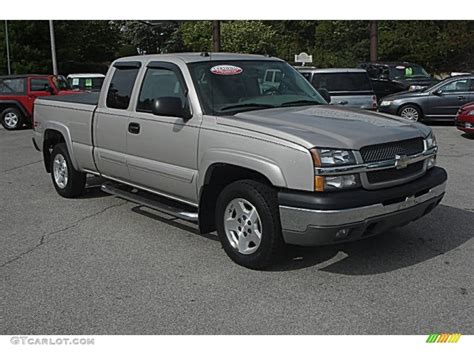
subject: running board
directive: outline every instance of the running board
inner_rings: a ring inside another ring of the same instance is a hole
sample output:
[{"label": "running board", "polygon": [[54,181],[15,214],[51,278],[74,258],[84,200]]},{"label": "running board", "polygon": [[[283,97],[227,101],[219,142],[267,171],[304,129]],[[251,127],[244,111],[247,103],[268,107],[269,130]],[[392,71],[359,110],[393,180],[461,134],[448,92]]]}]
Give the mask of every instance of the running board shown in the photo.
[{"label": "running board", "polygon": [[[165,199],[157,196],[155,200],[152,194],[136,189],[138,192],[133,192],[125,190],[120,186],[125,186],[125,188],[131,188],[125,185],[120,185],[108,182],[101,185],[101,190],[104,192],[150,208],[158,211],[190,222],[197,223],[198,221],[198,212],[187,211],[183,208],[175,207],[171,205],[175,202],[170,202],[170,205],[163,202],[158,201],[158,199],[163,200]],[[149,195],[144,197],[143,194]]]}]

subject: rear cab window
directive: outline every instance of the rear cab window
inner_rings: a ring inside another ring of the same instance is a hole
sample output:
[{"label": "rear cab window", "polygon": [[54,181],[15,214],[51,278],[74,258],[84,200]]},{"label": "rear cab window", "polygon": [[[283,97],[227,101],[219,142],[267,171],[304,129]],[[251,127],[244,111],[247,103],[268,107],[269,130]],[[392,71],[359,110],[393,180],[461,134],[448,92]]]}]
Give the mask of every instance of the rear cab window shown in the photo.
[{"label": "rear cab window", "polygon": [[317,89],[326,89],[329,93],[340,92],[374,92],[369,78],[366,72],[342,72],[340,73],[314,73],[312,81],[313,86]]},{"label": "rear cab window", "polygon": [[125,110],[129,107],[132,92],[141,64],[140,62],[119,62],[114,65],[115,69],[108,90],[106,100],[106,107],[111,108]]},{"label": "rear cab window", "polygon": [[26,78],[7,78],[3,79],[0,79],[0,95],[13,95],[24,94],[26,90],[25,79]]}]

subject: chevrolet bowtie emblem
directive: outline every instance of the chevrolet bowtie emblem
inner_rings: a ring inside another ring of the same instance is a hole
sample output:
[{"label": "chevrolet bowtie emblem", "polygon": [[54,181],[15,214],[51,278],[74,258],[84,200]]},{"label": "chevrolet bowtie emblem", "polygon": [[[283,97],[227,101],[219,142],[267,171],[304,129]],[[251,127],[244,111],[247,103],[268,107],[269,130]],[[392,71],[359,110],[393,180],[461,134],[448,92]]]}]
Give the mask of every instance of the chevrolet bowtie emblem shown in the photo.
[{"label": "chevrolet bowtie emblem", "polygon": [[407,167],[408,166],[409,158],[406,156],[408,155],[395,155],[395,168],[398,169],[402,169]]}]

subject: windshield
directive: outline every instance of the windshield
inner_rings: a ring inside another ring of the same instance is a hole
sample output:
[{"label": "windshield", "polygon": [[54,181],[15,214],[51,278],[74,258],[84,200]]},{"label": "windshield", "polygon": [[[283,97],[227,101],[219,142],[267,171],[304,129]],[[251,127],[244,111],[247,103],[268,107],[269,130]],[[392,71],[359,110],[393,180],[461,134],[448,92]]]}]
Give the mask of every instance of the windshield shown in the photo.
[{"label": "windshield", "polygon": [[59,76],[54,76],[52,79],[55,85],[58,90],[71,90],[71,89],[66,79],[61,75],[57,75]]},{"label": "windshield", "polygon": [[245,111],[279,107],[326,104],[324,100],[312,86],[293,68],[285,62],[275,61],[210,61],[189,64],[190,72],[205,114],[220,115],[230,115]]},{"label": "windshield", "polygon": [[390,73],[390,77],[393,79],[406,79],[415,78],[430,77],[430,75],[426,72],[424,68],[418,65],[401,65],[399,66],[389,67]]}]

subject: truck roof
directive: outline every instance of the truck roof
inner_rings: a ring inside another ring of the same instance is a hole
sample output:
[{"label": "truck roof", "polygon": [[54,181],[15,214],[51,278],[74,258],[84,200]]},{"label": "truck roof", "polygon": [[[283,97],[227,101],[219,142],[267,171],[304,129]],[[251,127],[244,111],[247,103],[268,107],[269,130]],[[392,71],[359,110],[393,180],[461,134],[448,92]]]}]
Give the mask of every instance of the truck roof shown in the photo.
[{"label": "truck roof", "polygon": [[116,60],[115,63],[132,61],[148,62],[154,60],[163,60],[178,59],[186,63],[200,62],[214,60],[226,61],[237,60],[255,60],[282,61],[281,59],[274,57],[263,55],[245,54],[214,52],[204,52],[200,53],[196,52],[191,52],[189,53],[175,53],[159,54],[143,55],[121,58]]}]

